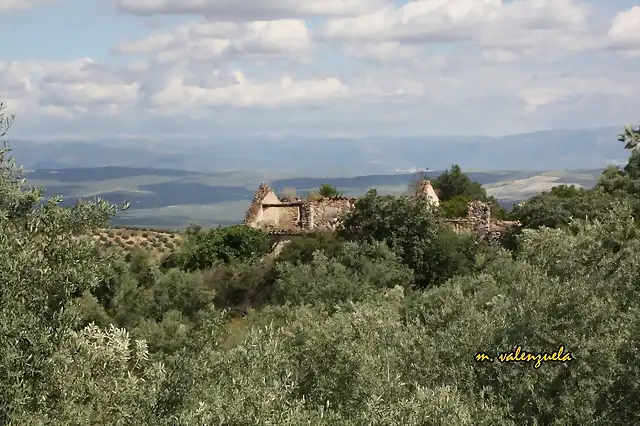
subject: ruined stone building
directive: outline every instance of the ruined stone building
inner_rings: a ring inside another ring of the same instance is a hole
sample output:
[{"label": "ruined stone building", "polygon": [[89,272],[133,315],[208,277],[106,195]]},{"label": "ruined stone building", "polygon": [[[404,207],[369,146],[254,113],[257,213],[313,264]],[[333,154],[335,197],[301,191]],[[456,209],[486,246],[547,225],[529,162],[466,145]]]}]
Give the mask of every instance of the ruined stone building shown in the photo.
[{"label": "ruined stone building", "polygon": [[[317,231],[334,231],[341,218],[354,206],[357,198],[353,197],[344,197],[320,198],[313,200],[305,200],[301,198],[286,199],[278,197],[269,185],[262,183],[255,194],[244,220],[244,225],[263,230],[269,234],[279,236],[281,240],[290,237]],[[514,222],[496,221],[491,220],[490,206],[486,203],[475,201],[468,204],[468,218],[451,219],[447,221],[456,232],[474,231],[493,239],[498,238]],[[419,184],[415,196],[424,197],[439,206],[439,199],[430,182],[426,180]]]}]

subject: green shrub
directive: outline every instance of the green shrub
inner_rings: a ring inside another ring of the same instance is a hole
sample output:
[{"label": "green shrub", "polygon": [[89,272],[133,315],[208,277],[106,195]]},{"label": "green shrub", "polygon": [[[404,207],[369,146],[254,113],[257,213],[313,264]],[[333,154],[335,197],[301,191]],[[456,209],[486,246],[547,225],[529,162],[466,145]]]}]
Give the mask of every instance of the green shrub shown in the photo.
[{"label": "green shrub", "polygon": [[304,263],[310,263],[314,257],[313,255],[316,251],[321,250],[330,256],[337,254],[341,250],[343,242],[334,233],[318,233],[313,235],[305,235],[292,240],[283,249],[276,260],[279,262]]},{"label": "green shrub", "polygon": [[234,313],[245,313],[251,308],[258,308],[263,306],[272,299],[273,288],[277,275],[272,262],[256,262],[254,263],[242,263],[220,264],[204,272],[203,281],[204,286],[215,294],[214,305],[221,309],[229,309]]},{"label": "green shrub", "polygon": [[249,260],[263,255],[271,249],[268,236],[258,230],[243,226],[218,227],[189,237],[181,247],[179,256],[181,267],[186,271],[203,270],[209,268],[219,261],[226,263]]},{"label": "green shrub", "polygon": [[400,263],[396,255],[382,243],[364,244],[346,243],[332,258],[320,251],[316,251],[310,263],[298,263],[282,262],[277,265],[278,278],[275,283],[274,300],[279,303],[302,304],[306,303],[332,306],[344,302],[352,302],[366,299],[380,289],[401,286],[410,287],[413,283],[413,274],[411,270]]},{"label": "green shrub", "polygon": [[456,196],[446,201],[440,203],[440,208],[441,206],[443,216],[449,218],[455,218],[466,217],[468,213],[468,202],[475,200],[469,196],[459,195],[461,196]]},{"label": "green shrub", "polygon": [[347,214],[339,231],[340,236],[346,239],[358,242],[376,241],[384,243],[396,253],[405,265],[414,270],[416,286],[423,288],[439,284],[453,276],[469,271],[475,261],[475,249],[479,247],[474,238],[456,234],[448,229],[440,215],[440,211],[427,200],[417,197],[404,197],[378,196],[374,189],[356,202],[354,209]]},{"label": "green shrub", "polygon": [[510,214],[510,218],[521,222],[523,229],[537,229],[544,226],[554,228],[567,227],[572,219],[582,219],[587,218],[596,219],[608,213],[614,205],[627,202],[626,198],[617,198],[613,195],[609,194],[598,188],[591,190],[562,186],[555,187],[549,192],[544,192],[531,198],[523,205],[514,207]]}]

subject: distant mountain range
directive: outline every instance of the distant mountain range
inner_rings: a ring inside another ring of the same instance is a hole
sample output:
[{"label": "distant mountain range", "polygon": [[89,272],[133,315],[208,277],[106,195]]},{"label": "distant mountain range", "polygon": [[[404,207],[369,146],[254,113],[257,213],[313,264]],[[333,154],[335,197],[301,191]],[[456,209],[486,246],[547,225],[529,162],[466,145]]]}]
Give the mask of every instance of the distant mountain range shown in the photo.
[{"label": "distant mountain range", "polygon": [[175,169],[209,173],[236,172],[252,172],[274,177],[325,176],[343,177],[361,175],[390,174],[401,170],[444,169],[454,163],[466,170],[557,170],[603,168],[606,164],[623,162],[628,155],[616,138],[619,128],[603,128],[568,130],[551,130],[498,137],[474,136],[432,136],[354,139],[288,138],[280,139],[258,138],[214,138],[210,140],[179,138],[116,138],[82,142],[74,141],[38,141],[22,140],[10,141],[15,158],[28,169],[55,169],[84,167],[119,166],[136,168]]}]

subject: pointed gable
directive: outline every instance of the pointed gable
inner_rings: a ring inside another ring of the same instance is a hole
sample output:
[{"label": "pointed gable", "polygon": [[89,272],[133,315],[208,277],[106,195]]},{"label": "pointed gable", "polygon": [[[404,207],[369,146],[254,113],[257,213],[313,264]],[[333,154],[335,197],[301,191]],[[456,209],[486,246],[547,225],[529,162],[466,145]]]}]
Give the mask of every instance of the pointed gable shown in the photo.
[{"label": "pointed gable", "polygon": [[439,199],[429,180],[423,180],[420,184],[416,192],[416,196],[423,197],[428,199],[436,205],[439,205]]},{"label": "pointed gable", "polygon": [[251,204],[246,213],[243,224],[252,226],[259,217],[262,208],[262,204],[280,204],[281,200],[277,196],[271,187],[267,184],[262,182],[255,193]]}]

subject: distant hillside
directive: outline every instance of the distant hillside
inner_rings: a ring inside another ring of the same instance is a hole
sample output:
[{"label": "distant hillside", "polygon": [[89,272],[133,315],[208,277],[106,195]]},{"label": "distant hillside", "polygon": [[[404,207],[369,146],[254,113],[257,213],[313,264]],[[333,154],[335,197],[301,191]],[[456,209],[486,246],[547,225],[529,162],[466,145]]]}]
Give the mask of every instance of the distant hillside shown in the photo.
[{"label": "distant hillside", "polygon": [[[132,203],[129,211],[115,219],[114,223],[119,225],[169,228],[182,227],[194,221],[206,226],[235,224],[240,222],[260,182],[267,181],[279,192],[287,188],[294,188],[299,196],[304,196],[326,182],[332,184],[347,195],[356,196],[363,195],[368,189],[375,188],[382,194],[405,194],[410,183],[417,178],[417,174],[381,174],[350,177],[319,177],[275,178],[271,175],[249,174],[236,172],[202,173],[182,170],[122,167],[101,167],[97,168],[47,169],[26,172],[26,176],[31,184],[45,189],[45,196],[63,195],[65,204],[73,204],[79,199],[102,198],[112,203],[120,204],[126,201]],[[506,207],[562,183],[592,187],[602,169],[551,172],[506,171],[484,172],[468,172],[470,178],[484,185],[489,193],[497,197]],[[427,173],[430,178],[435,179],[441,172],[435,171]]]},{"label": "distant hillside", "polygon": [[259,173],[288,177],[304,175],[352,176],[361,175],[390,174],[397,170],[416,168],[444,169],[455,163],[467,170],[550,170],[603,168],[607,163],[623,161],[628,157],[621,144],[616,141],[617,128],[603,128],[568,130],[553,130],[499,137],[440,135],[388,138],[346,139],[298,137],[271,139],[265,137],[243,138],[212,138],[207,140],[183,138],[162,140],[119,138],[86,142],[68,141],[47,142],[37,141],[14,141],[11,145],[18,160],[29,169],[50,169],[111,166],[144,168],[191,170],[204,173],[239,172],[253,170]]}]

